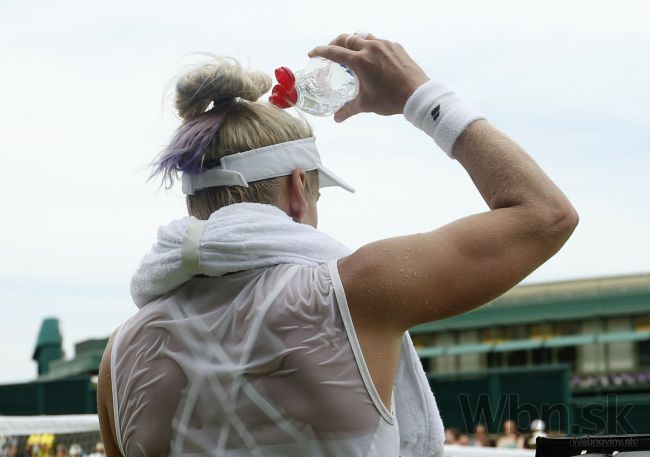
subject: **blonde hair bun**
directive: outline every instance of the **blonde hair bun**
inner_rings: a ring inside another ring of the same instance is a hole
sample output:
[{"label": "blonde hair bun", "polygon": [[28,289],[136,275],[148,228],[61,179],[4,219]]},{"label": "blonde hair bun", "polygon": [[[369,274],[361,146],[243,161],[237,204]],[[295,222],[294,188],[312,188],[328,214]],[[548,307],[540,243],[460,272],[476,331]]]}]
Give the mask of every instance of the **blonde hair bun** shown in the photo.
[{"label": "blonde hair bun", "polygon": [[193,119],[206,111],[213,102],[215,107],[226,106],[234,102],[238,98],[254,102],[261,96],[270,90],[272,83],[271,77],[263,72],[244,70],[235,59],[217,56],[213,56],[211,61],[194,68],[182,74],[177,81],[175,103],[179,116],[185,120]]}]

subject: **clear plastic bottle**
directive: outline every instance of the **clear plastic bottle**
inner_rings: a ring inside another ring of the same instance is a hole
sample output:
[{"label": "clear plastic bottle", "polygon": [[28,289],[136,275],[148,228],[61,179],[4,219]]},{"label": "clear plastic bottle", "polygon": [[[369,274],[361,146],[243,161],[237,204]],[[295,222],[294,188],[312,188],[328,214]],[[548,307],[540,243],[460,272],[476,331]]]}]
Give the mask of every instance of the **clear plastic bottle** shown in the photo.
[{"label": "clear plastic bottle", "polygon": [[298,70],[295,75],[298,98],[295,107],[305,112],[318,116],[330,116],[340,109],[343,105],[357,96],[359,89],[359,81],[355,74],[348,68],[342,65],[323,58],[312,58],[304,69]]},{"label": "clear plastic bottle", "polygon": [[357,77],[348,67],[323,58],[317,57],[309,60],[307,66],[295,72],[295,76],[286,66],[276,70],[276,76],[280,84],[275,87],[270,101],[278,106],[285,108],[291,105],[304,112],[318,116],[330,116],[340,109],[343,105],[357,96],[359,89],[359,82]]}]

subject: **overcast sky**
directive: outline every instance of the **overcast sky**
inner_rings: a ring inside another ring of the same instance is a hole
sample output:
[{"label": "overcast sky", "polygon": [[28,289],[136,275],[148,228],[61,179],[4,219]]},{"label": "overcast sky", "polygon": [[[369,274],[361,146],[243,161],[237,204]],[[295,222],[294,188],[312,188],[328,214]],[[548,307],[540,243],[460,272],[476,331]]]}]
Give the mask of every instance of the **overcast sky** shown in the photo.
[{"label": "overcast sky", "polygon": [[[30,359],[42,318],[59,317],[69,358],[74,343],[90,337],[104,337],[135,311],[128,289],[131,272],[154,241],[157,227],[185,214],[184,200],[178,187],[169,192],[159,191],[157,182],[146,183],[148,162],[162,149],[179,123],[169,102],[169,83],[183,66],[196,60],[192,52],[207,51],[236,57],[252,67],[271,73],[277,66],[301,67],[309,50],[343,32],[363,30],[400,42],[432,77],[444,80],[529,152],[568,195],[581,216],[580,226],[562,251],[523,282],[537,282],[650,272],[650,221],[648,177],[650,169],[650,31],[648,2],[484,1],[413,2],[345,1],[312,2],[130,1],[95,2],[3,0],[0,10],[0,130],[2,221],[0,228],[0,303],[2,307],[0,383],[33,379],[37,369]],[[330,119],[311,118],[324,162],[358,190],[353,196],[340,189],[324,189],[320,204],[320,228],[354,248],[388,236],[431,230],[457,218],[487,209],[460,164],[447,158],[429,139],[399,116],[386,117],[364,114],[337,125]]]}]

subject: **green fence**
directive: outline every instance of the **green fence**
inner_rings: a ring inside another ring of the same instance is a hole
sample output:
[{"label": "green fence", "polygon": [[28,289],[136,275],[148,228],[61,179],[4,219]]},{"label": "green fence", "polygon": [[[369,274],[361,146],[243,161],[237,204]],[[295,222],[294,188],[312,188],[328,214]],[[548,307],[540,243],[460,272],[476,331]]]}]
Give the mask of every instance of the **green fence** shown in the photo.
[{"label": "green fence", "polygon": [[472,373],[459,373],[447,375],[430,375],[429,380],[446,427],[457,427],[470,433],[477,423],[484,423],[491,433],[501,432],[503,420],[514,419],[520,429],[526,431],[532,419],[541,418],[546,422],[548,430],[573,435],[596,434],[633,434],[650,433],[650,392],[595,394],[573,396],[570,387],[570,371],[566,365],[550,365],[525,368],[503,369]]},{"label": "green fence", "polygon": [[77,377],[47,381],[37,381],[19,384],[0,385],[0,415],[40,415],[79,414],[96,413],[96,385],[92,381],[91,376],[77,376]]},{"label": "green fence", "polygon": [[572,399],[572,423],[569,431],[573,434],[650,434],[650,392],[643,393],[596,395],[576,397]]},{"label": "green fence", "polygon": [[521,430],[527,430],[532,420],[540,418],[546,422],[551,430],[566,430],[571,422],[572,411],[571,407],[570,374],[568,367],[564,365],[503,369],[472,373],[458,373],[451,375],[430,375],[429,380],[446,427],[457,427],[467,432],[471,432],[476,424],[481,423],[485,424],[491,433],[500,432],[503,422],[507,419],[514,419]]}]

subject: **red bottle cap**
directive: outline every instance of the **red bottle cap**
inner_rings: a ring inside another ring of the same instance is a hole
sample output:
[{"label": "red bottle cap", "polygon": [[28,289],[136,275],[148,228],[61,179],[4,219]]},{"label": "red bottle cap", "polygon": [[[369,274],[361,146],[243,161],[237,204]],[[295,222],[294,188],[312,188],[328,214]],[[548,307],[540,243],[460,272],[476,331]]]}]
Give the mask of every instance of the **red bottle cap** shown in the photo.
[{"label": "red bottle cap", "polygon": [[275,70],[276,78],[279,84],[277,84],[273,87],[272,94],[269,98],[269,102],[281,108],[288,108],[295,105],[298,99],[297,92],[295,88],[295,77],[292,71],[286,67],[280,67]]}]

